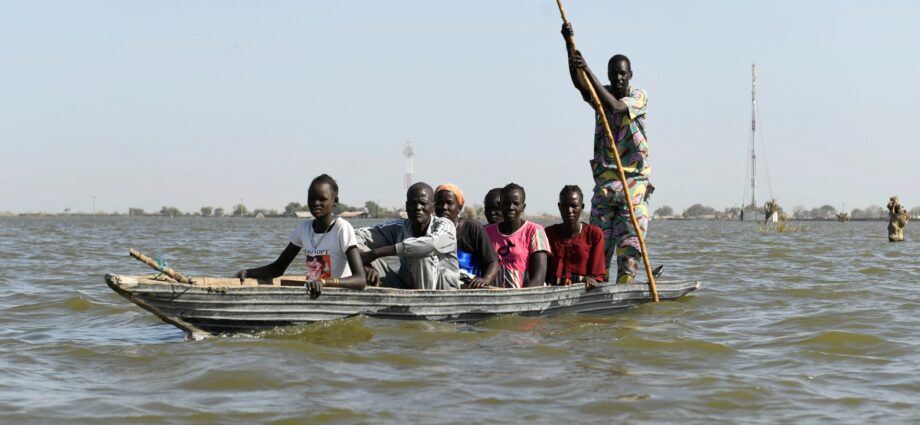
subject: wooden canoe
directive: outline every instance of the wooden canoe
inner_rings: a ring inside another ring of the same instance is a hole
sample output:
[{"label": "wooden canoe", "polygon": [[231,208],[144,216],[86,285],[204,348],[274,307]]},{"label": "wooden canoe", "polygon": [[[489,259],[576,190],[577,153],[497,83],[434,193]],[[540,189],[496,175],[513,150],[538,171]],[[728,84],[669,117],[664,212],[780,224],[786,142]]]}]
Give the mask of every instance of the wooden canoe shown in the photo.
[{"label": "wooden canoe", "polygon": [[[648,284],[602,284],[588,293],[579,285],[564,287],[552,286],[512,290],[492,290],[486,289],[453,291],[407,290],[369,287],[362,291],[337,288],[324,288],[321,297],[312,300],[303,286],[303,277],[286,277],[259,281],[248,279],[242,283],[236,278],[192,278],[192,284],[167,282],[150,277],[113,275],[105,275],[106,283],[115,291],[165,321],[197,337],[230,332],[249,331],[364,315],[377,318],[412,320],[431,320],[457,322],[472,322],[499,315],[514,314],[530,316],[545,316],[570,313],[610,314],[650,300]],[[699,282],[693,281],[657,282],[660,300],[677,299],[699,288]]]}]

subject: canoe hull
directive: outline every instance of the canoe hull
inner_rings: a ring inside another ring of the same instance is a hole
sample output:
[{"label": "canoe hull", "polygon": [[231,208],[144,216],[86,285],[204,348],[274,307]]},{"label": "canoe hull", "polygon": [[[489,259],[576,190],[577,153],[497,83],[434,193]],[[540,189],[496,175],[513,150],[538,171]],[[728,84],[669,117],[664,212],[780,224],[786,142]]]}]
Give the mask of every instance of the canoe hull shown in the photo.
[{"label": "canoe hull", "polygon": [[[603,284],[588,293],[580,286],[531,288],[520,290],[413,291],[372,287],[359,291],[326,287],[319,298],[311,299],[303,287],[274,285],[181,284],[163,282],[141,277],[106,275],[106,282],[115,291],[166,321],[192,334],[214,334],[265,329],[280,326],[295,325],[362,315],[378,318],[405,320],[430,320],[454,322],[473,322],[500,315],[547,316],[572,313],[611,314],[650,300],[649,291],[646,285]],[[677,299],[699,288],[698,281],[658,282],[657,287],[661,301]]]}]

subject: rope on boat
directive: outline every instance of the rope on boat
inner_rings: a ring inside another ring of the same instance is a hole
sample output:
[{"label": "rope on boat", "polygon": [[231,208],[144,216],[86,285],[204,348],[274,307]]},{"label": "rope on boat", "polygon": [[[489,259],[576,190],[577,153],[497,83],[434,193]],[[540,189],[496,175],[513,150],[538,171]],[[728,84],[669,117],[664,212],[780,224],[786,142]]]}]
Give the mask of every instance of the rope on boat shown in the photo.
[{"label": "rope on boat", "polygon": [[133,249],[129,249],[129,254],[133,257],[165,275],[179,282],[190,284],[191,280],[187,277],[169,267],[160,255],[155,260]]},{"label": "rope on boat", "polygon": [[161,255],[156,255],[155,259],[157,263],[157,270],[161,272],[166,268],[168,267],[168,263],[167,262]]}]

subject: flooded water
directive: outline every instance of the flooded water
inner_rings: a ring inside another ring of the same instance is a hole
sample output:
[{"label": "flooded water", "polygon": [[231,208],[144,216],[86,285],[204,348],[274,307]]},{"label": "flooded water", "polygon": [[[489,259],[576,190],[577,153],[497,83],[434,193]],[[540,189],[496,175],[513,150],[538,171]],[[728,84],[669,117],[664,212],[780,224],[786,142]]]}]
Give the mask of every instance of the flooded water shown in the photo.
[{"label": "flooded water", "polygon": [[680,301],[645,305],[613,317],[571,316],[548,318],[506,317],[473,324],[399,322],[362,318],[277,330],[258,335],[193,340],[111,291],[102,280],[105,273],[149,274],[152,270],[127,256],[129,247],[168,259],[169,265],[189,275],[231,275],[239,269],[269,263],[282,251],[296,219],[0,218],[0,422],[13,424],[250,423],[291,424],[433,423],[480,424],[507,423],[920,423],[920,247],[920,226],[907,225],[905,243],[887,243],[885,222],[806,223],[807,229],[793,233],[765,232],[749,222],[653,222],[649,242],[653,264],[665,264],[664,278],[701,280],[703,288]]}]

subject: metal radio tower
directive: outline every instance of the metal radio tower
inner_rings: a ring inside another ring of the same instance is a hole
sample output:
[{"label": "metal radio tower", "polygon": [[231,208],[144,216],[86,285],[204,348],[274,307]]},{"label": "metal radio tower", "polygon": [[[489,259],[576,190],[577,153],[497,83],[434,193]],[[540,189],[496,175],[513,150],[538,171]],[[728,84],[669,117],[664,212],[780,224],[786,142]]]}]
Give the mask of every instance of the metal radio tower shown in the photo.
[{"label": "metal radio tower", "polygon": [[756,106],[756,64],[752,64],[752,100],[751,131],[752,129],[751,138],[751,207],[756,210],[757,204],[755,199],[756,177],[756,152],[755,145],[756,123],[756,116],[755,112]]},{"label": "metal radio tower", "polygon": [[415,151],[413,145],[411,141],[407,141],[403,152],[405,157],[405,164],[404,185],[406,191],[414,183],[414,179],[413,172],[414,174],[413,159]]}]

